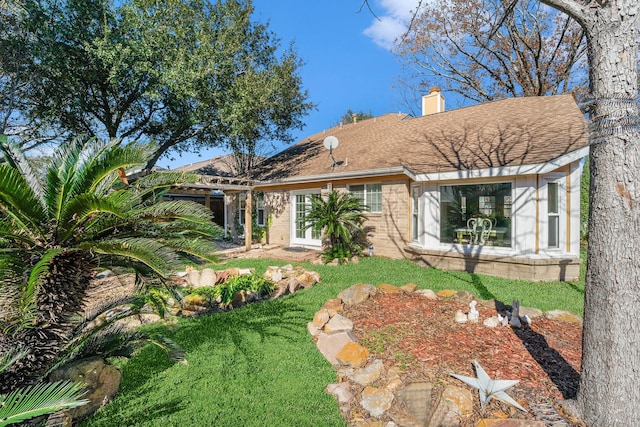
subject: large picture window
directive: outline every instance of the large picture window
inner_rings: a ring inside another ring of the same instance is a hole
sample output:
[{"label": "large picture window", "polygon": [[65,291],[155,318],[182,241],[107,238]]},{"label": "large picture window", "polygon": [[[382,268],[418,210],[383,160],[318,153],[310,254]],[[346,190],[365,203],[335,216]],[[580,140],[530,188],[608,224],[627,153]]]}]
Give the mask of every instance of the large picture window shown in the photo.
[{"label": "large picture window", "polygon": [[497,183],[493,184],[459,185],[440,186],[440,242],[475,245],[487,245],[503,247],[511,247],[512,226],[511,222],[512,206],[512,189],[511,183]]},{"label": "large picture window", "polygon": [[382,193],[381,184],[367,184],[363,185],[349,185],[349,192],[361,201],[361,204],[367,207],[369,212],[380,213],[382,212]]}]

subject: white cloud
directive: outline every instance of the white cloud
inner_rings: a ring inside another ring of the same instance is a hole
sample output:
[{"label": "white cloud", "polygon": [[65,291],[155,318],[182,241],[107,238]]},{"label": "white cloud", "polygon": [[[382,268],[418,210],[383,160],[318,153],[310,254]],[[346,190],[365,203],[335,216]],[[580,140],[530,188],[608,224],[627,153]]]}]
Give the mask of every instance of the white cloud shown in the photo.
[{"label": "white cloud", "polygon": [[394,41],[405,32],[413,13],[420,0],[381,0],[370,3],[373,11],[379,19],[373,18],[370,26],[362,32],[369,37],[379,46],[386,49],[392,49],[394,45]]}]

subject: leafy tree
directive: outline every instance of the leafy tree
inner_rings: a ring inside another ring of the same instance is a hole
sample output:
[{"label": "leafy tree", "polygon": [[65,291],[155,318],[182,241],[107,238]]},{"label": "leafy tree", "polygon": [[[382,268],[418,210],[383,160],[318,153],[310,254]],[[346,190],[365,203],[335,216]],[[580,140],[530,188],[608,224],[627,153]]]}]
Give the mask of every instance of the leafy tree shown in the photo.
[{"label": "leafy tree", "polygon": [[43,121],[63,135],[81,134],[109,139],[118,138],[124,141],[155,141],[159,144],[145,166],[149,170],[166,150],[189,151],[211,146],[225,146],[234,149],[237,140],[252,146],[266,140],[291,141],[290,129],[302,127],[301,119],[313,106],[306,99],[297,70],[301,63],[291,47],[278,54],[279,42],[266,26],[251,21],[252,1],[164,0],[129,0],[115,4],[106,0],[75,1],[31,0],[13,3],[22,5],[16,15],[24,32],[4,34],[3,43],[23,46],[23,60],[28,72],[19,74],[27,92],[23,115]]},{"label": "leafy tree", "polygon": [[17,346],[30,349],[30,354],[0,376],[0,393],[17,386],[31,384],[59,361],[72,337],[94,267],[111,268],[119,265],[134,269],[141,278],[164,278],[186,255],[212,261],[214,249],[209,239],[220,232],[206,207],[190,202],[161,200],[164,193],[174,185],[196,179],[192,176],[174,172],[149,174],[129,183],[127,172],[140,167],[147,161],[151,147],[130,144],[122,146],[114,142],[105,144],[95,139],[78,140],[58,148],[42,177],[35,174],[23,153],[16,146],[0,143],[6,162],[0,165],[0,355]]},{"label": "leafy tree", "polygon": [[361,204],[360,200],[350,193],[340,193],[333,190],[324,197],[315,194],[312,199],[311,208],[305,218],[307,221],[306,228],[314,227],[323,231],[325,236],[325,246],[324,257],[326,262],[336,259],[341,263],[345,260],[362,253],[360,244],[356,241],[356,237],[364,232],[363,225],[367,218],[365,214],[366,208]]},{"label": "leafy tree", "polygon": [[[0,395],[0,426],[18,423],[36,417],[53,413],[65,409],[70,409],[84,404],[88,401],[81,398],[84,393],[80,384],[65,381],[60,382],[40,384],[32,387],[19,388],[6,395]],[[24,351],[12,351],[0,356],[0,374],[29,353]]]},{"label": "leafy tree", "polygon": [[[475,102],[484,102],[507,97],[552,95],[582,88],[586,85],[584,30],[571,18],[541,4],[536,0],[525,0],[509,3],[498,0],[456,0],[447,2],[422,2],[408,30],[398,42],[395,51],[397,57],[404,66],[405,72],[401,82],[410,94],[428,93],[431,86],[439,86]],[[511,13],[504,14],[507,7]]]},{"label": "leafy tree", "polygon": [[370,111],[367,113],[363,111],[357,112],[352,111],[354,110],[348,109],[345,114],[344,113],[340,120],[340,123],[345,124],[352,123],[360,121],[369,119],[374,117]]}]

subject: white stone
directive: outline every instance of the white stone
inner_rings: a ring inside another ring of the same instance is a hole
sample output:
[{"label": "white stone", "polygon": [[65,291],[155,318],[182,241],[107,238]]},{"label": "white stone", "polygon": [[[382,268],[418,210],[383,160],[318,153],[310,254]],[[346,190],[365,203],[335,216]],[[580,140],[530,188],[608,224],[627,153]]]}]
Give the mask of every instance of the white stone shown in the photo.
[{"label": "white stone", "polygon": [[483,321],[483,325],[490,328],[494,328],[500,325],[502,325],[501,324],[500,320],[496,317],[495,316],[493,317],[487,318]]},{"label": "white stone", "polygon": [[457,310],[455,314],[455,322],[458,323],[466,323],[468,320],[467,316],[460,310]]}]

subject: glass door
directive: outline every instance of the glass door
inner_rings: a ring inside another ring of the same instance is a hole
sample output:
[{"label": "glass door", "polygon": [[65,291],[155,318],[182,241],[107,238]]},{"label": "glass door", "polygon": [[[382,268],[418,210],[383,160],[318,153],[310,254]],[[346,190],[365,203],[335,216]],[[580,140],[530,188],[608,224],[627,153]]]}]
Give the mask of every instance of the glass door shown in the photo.
[{"label": "glass door", "polygon": [[320,247],[322,243],[321,240],[321,231],[316,227],[305,228],[308,222],[306,218],[308,213],[311,208],[311,200],[314,194],[320,194],[319,190],[312,192],[300,192],[292,194],[292,244],[296,245]]}]

